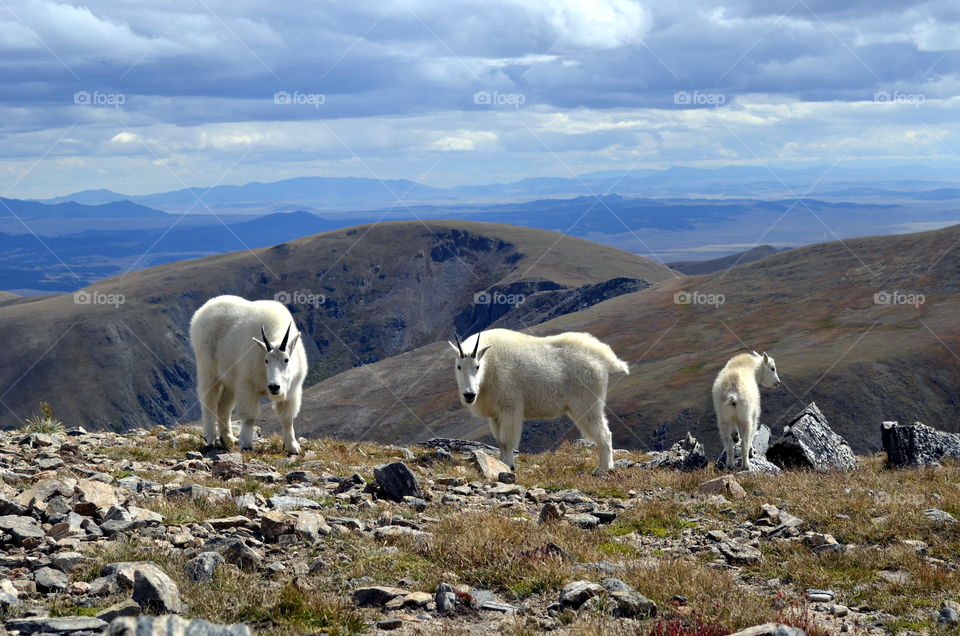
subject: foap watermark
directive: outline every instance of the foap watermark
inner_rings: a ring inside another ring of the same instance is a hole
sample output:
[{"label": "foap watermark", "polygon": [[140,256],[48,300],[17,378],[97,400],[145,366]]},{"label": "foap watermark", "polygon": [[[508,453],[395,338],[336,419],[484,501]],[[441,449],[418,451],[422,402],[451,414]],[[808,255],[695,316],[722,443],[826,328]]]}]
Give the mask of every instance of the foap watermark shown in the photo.
[{"label": "foap watermark", "polygon": [[673,96],[673,101],[675,105],[699,106],[711,106],[718,107],[722,105],[726,102],[726,98],[725,94],[717,92],[687,91],[676,91]]},{"label": "foap watermark", "polygon": [[117,307],[125,303],[125,295],[121,293],[105,293],[94,290],[81,290],[74,293],[74,304],[79,305],[109,305]]},{"label": "foap watermark", "polygon": [[273,94],[273,103],[276,105],[305,105],[317,108],[325,104],[326,98],[324,94],[318,93],[302,93],[298,91],[291,92],[285,91],[278,91]]},{"label": "foap watermark", "polygon": [[274,294],[274,300],[285,305],[306,305],[318,308],[327,302],[325,294],[315,294],[310,292],[299,290],[294,291],[280,291]]},{"label": "foap watermark", "polygon": [[925,303],[925,295],[921,293],[911,292],[881,290],[874,294],[874,303],[877,305],[911,305],[916,308]]},{"label": "foap watermark", "polygon": [[474,304],[481,305],[502,305],[517,306],[522,305],[525,301],[525,295],[521,294],[506,294],[499,292],[482,291],[474,294]]},{"label": "foap watermark", "polygon": [[725,295],[718,293],[705,293],[697,291],[679,291],[674,294],[674,303],[680,305],[704,305],[718,307],[725,303]]},{"label": "foap watermark", "polygon": [[874,94],[873,99],[874,103],[881,104],[888,104],[909,105],[918,108],[926,101],[925,95],[919,93],[915,94],[898,91],[879,91]]},{"label": "foap watermark", "polygon": [[125,104],[126,98],[124,93],[104,93],[97,91],[79,91],[73,94],[73,102],[77,105],[102,107],[103,106],[112,107],[118,109]]},{"label": "foap watermark", "polygon": [[490,91],[482,90],[473,94],[473,102],[478,105],[501,106],[511,106],[517,109],[526,102],[526,98],[524,94],[520,93],[502,93],[498,91]]}]

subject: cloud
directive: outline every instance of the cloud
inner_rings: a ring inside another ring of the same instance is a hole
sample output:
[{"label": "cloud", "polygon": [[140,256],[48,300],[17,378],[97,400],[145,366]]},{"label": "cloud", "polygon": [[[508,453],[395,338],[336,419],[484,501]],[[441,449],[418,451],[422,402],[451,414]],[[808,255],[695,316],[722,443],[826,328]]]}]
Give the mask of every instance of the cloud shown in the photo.
[{"label": "cloud", "polygon": [[[891,0],[809,1],[773,4],[764,0],[675,0],[667,4],[633,0],[448,0],[371,0],[362,3],[264,4],[243,6],[221,0],[178,6],[153,0],[136,3],[106,0],[87,6],[44,0],[9,0],[0,6],[0,123],[2,168],[16,187],[34,197],[69,178],[82,187],[99,187],[107,178],[149,190],[180,187],[175,178],[215,180],[228,170],[238,181],[319,173],[416,177],[428,168],[434,180],[495,180],[549,174],[569,177],[569,165],[585,171],[641,161],[651,164],[783,160],[832,162],[867,130],[867,137],[855,144],[855,156],[896,159],[936,157],[959,151],[960,18],[951,0],[906,4]],[[273,97],[280,92],[324,97],[280,104]],[[66,175],[57,163],[70,157],[89,167]],[[502,103],[477,103],[479,93],[515,97]],[[116,97],[77,104],[77,93]],[[874,100],[882,92],[892,97],[882,105]],[[30,168],[41,155],[52,163]],[[431,168],[440,152],[450,155]]]}]

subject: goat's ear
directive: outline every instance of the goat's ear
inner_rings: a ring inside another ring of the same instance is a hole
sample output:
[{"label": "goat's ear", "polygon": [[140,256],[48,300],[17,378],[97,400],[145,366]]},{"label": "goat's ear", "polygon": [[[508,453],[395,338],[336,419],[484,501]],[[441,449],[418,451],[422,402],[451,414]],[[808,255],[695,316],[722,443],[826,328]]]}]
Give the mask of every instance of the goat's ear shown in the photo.
[{"label": "goat's ear", "polygon": [[291,353],[293,352],[296,346],[301,335],[299,331],[294,334],[287,346],[286,352]]},{"label": "goat's ear", "polygon": [[459,357],[463,357],[458,346],[452,342],[448,341],[448,343],[453,350],[457,355]]},{"label": "goat's ear", "polygon": [[265,343],[258,339],[254,337],[251,339],[256,343],[262,348],[264,352],[268,352],[270,350],[269,349]]},{"label": "goat's ear", "polygon": [[490,349],[492,345],[489,345],[482,347],[478,352],[476,356],[477,361],[481,360],[484,355],[486,351]]},{"label": "goat's ear", "polygon": [[755,351],[752,351],[752,355],[755,357],[761,357],[761,355]]},{"label": "goat's ear", "polygon": [[765,352],[763,352],[762,356],[764,361],[768,363],[770,359],[767,353]]}]

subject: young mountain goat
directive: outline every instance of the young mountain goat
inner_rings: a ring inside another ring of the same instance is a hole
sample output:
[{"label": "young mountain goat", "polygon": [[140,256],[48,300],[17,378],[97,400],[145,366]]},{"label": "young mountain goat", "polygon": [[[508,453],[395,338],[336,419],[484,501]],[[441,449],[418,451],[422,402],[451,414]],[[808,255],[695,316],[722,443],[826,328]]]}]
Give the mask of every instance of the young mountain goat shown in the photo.
[{"label": "young mountain goat", "polygon": [[205,438],[208,445],[216,444],[218,435],[224,447],[236,441],[229,429],[230,416],[235,404],[242,422],[239,443],[242,449],[252,449],[254,430],[259,410],[259,399],[264,396],[270,400],[283,426],[284,446],[288,452],[297,454],[301,451],[294,432],[293,422],[300,410],[302,386],[307,370],[305,351],[298,332],[291,333],[293,318],[283,304],[270,300],[249,301],[236,296],[224,295],[210,299],[194,313],[190,326],[190,337],[197,364],[198,394],[201,403]]},{"label": "young mountain goat", "polygon": [[612,439],[604,412],[609,374],[630,372],[627,363],[617,358],[610,347],[589,334],[572,332],[546,337],[539,337],[504,329],[493,329],[450,344],[456,354],[455,371],[461,402],[473,415],[488,418],[491,431],[499,446],[502,461],[514,469],[514,451],[519,445],[524,419],[551,419],[567,413],[585,437],[597,444],[599,455],[599,471],[611,469]]},{"label": "young mountain goat", "polygon": [[760,354],[753,352],[739,354],[730,359],[719,373],[713,385],[712,394],[720,435],[726,454],[726,466],[731,469],[735,467],[733,436],[735,430],[739,435],[743,470],[751,471],[750,458],[752,454],[752,444],[754,435],[757,430],[760,411],[760,395],[758,383],[766,388],[780,385],[774,359],[768,356],[766,352]]}]

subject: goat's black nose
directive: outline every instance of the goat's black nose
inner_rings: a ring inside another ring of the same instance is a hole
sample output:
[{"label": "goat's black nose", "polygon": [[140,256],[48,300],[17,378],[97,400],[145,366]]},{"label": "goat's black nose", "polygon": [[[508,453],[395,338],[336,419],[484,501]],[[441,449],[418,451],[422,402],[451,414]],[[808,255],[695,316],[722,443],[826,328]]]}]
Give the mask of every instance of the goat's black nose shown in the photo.
[{"label": "goat's black nose", "polygon": [[271,393],[276,394],[279,392],[280,388],[281,387],[277,384],[270,384],[269,386],[268,384],[268,389]]},{"label": "goat's black nose", "polygon": [[469,392],[465,392],[463,395],[464,398],[468,403],[473,401],[475,399],[476,395],[475,393]]}]

